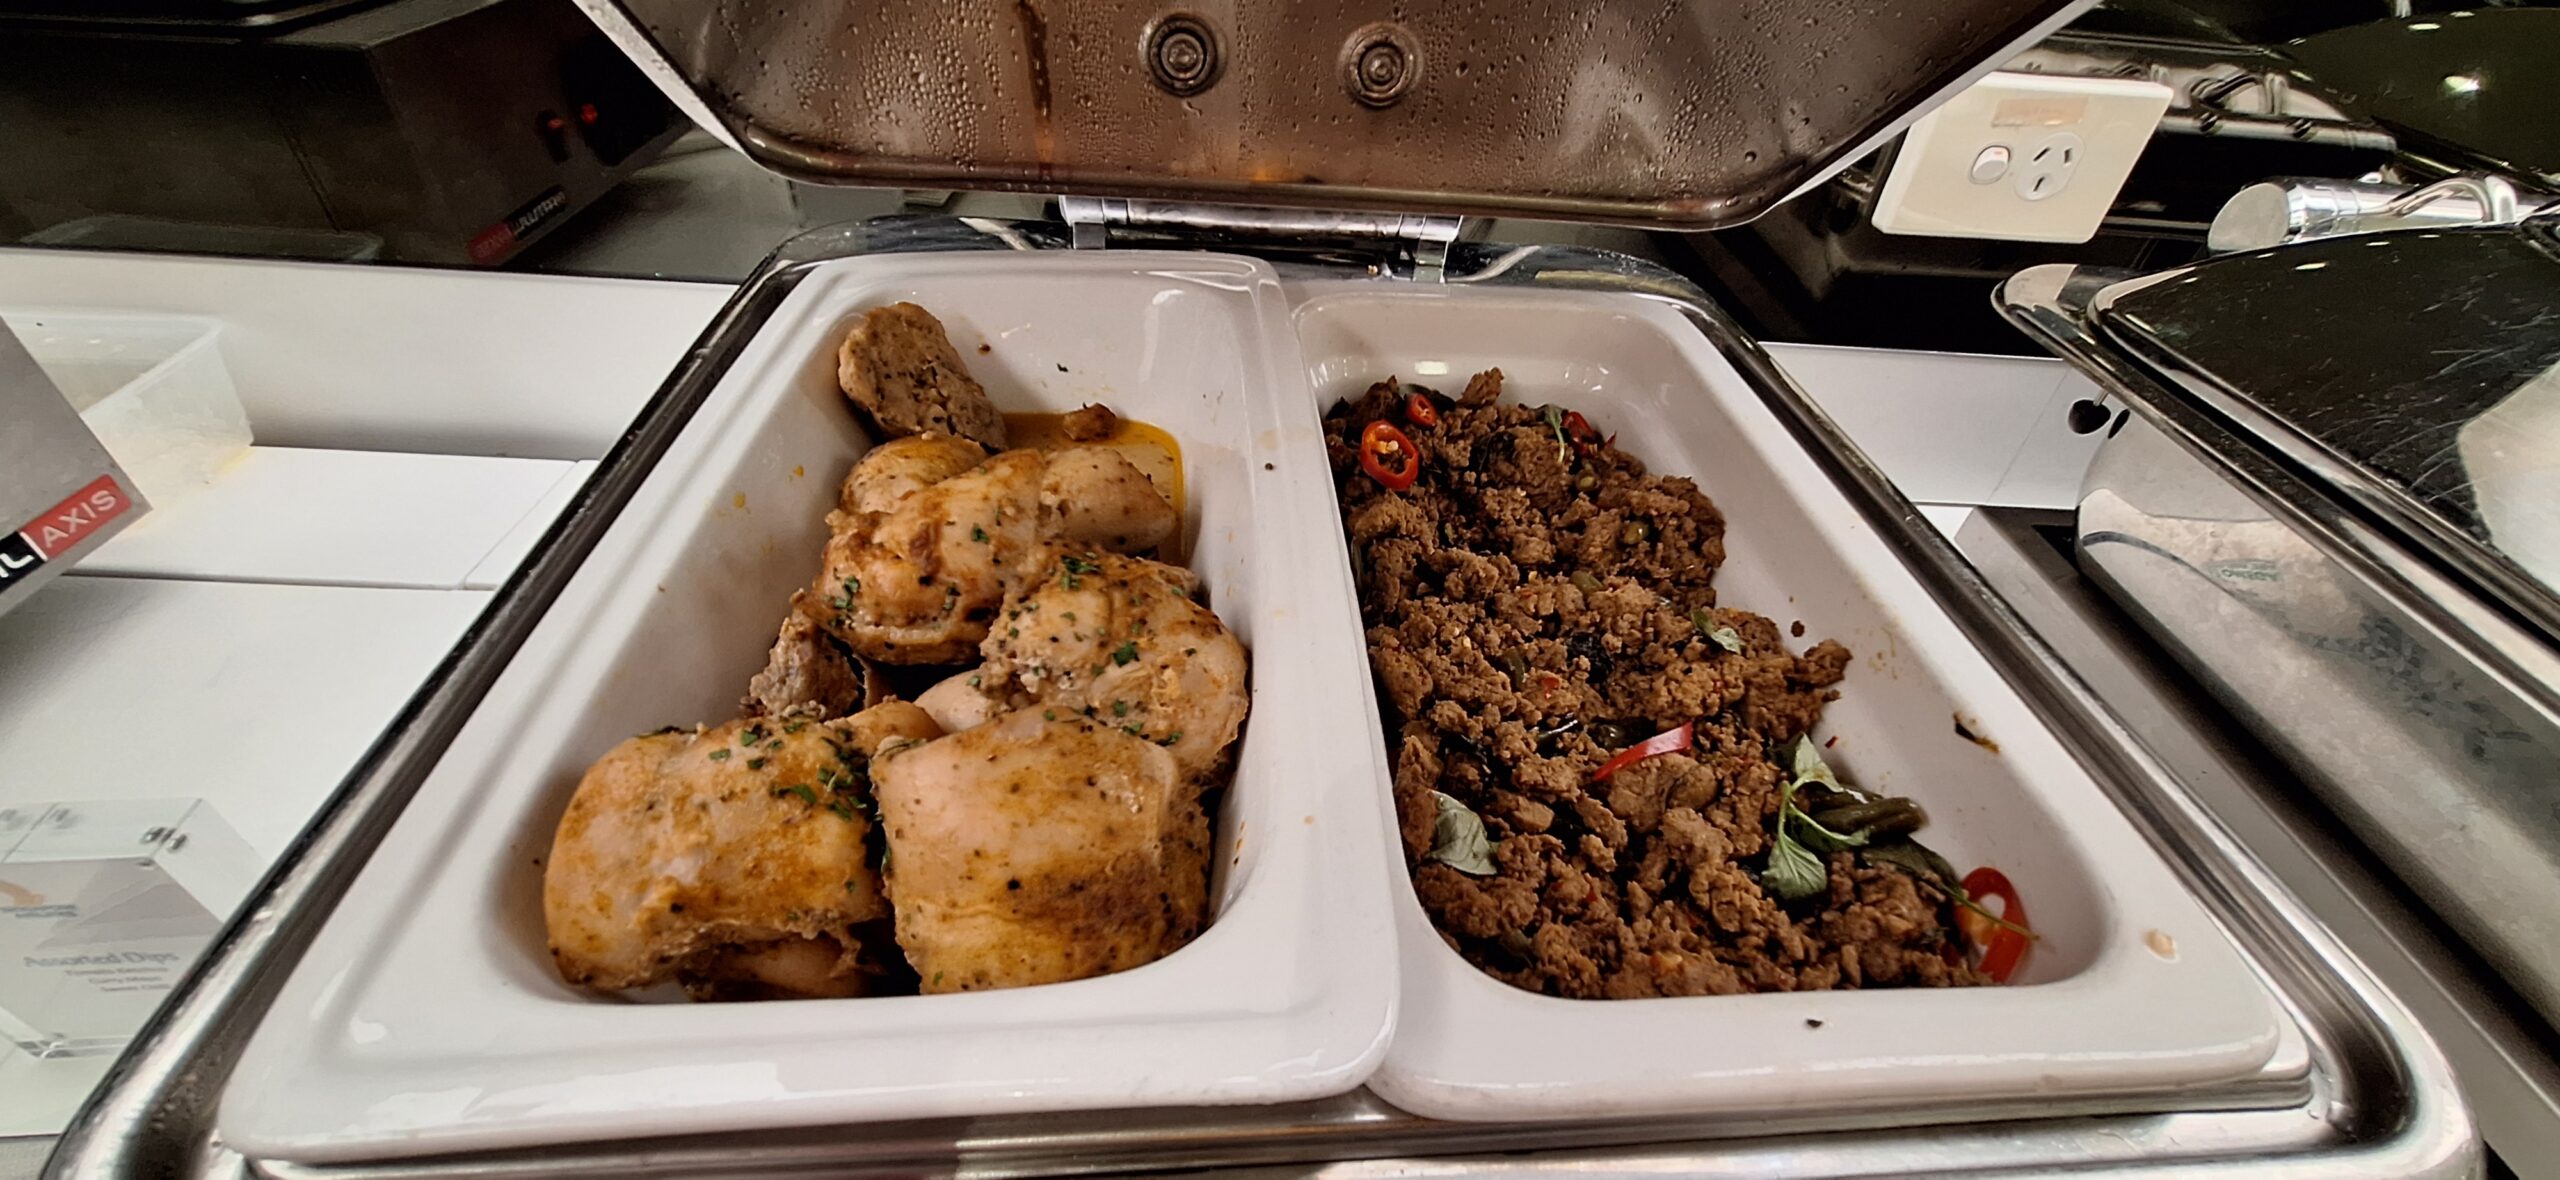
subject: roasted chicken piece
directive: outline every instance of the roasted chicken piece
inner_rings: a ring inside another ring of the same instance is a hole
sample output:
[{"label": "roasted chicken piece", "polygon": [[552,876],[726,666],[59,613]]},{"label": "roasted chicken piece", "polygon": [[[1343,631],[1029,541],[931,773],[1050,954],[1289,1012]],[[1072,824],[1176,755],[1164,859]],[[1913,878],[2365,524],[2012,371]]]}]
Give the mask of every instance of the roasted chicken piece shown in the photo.
[{"label": "roasted chicken piece", "polygon": [[988,724],[896,753],[876,763],[873,774],[890,852],[888,891],[897,911],[896,937],[926,994],[1023,986],[1109,974],[1151,962],[1185,945],[1200,929],[1207,909],[1208,819],[1164,748],[1097,723],[1035,707],[1016,710]]},{"label": "roasted chicken piece", "polygon": [[936,683],[917,696],[915,703],[927,712],[945,733],[957,733],[973,728],[1013,709],[1034,703],[1026,694],[1008,693],[986,680],[982,670],[974,668]]},{"label": "roasted chicken piece", "polygon": [[1189,571],[1156,561],[1070,546],[1051,546],[1017,593],[1006,600],[1001,618],[983,645],[982,685],[989,694],[1018,690],[1036,703],[1144,738],[1169,749],[1185,781],[1199,781],[1212,771],[1239,730],[1248,709],[1247,660],[1243,646],[1210,609],[1193,600],[1197,580]]},{"label": "roasted chicken piece", "polygon": [[853,655],[810,617],[813,600],[806,590],[794,595],[792,611],[783,622],[765,669],[752,678],[741,709],[745,715],[822,719],[842,717],[887,698],[886,680],[870,662]]},{"label": "roasted chicken piece", "polygon": [[1037,560],[1040,542],[1057,539],[1114,550],[1147,550],[1170,536],[1177,522],[1170,504],[1122,454],[1103,448],[1005,452],[936,482],[922,483],[919,475],[956,463],[957,454],[888,444],[867,455],[847,478],[845,498],[856,506],[829,514],[830,532],[814,596],[824,606],[819,623],[863,657],[896,664],[949,663],[964,659],[983,639],[1009,587]]},{"label": "roasted chicken piece", "polygon": [[704,1001],[732,1001],[807,998],[838,998],[903,991],[912,985],[911,974],[896,951],[891,920],[882,919],[853,926],[849,971],[847,943],[832,935],[723,946],[703,953],[680,974],[689,998]]},{"label": "roasted chicken piece", "polygon": [[844,513],[886,512],[909,495],[984,464],[990,453],[973,441],[949,435],[935,434],[892,439],[874,446],[851,469],[840,493],[839,510]]},{"label": "roasted chicken piece", "polygon": [[545,869],[544,910],[556,966],[568,982],[605,991],[680,979],[696,994],[855,995],[888,960],[883,946],[864,947],[865,926],[890,916],[868,845],[872,834],[868,774],[872,759],[885,747],[933,738],[940,732],[920,708],[895,701],[834,722],[749,718],[698,731],[650,734],[623,742],[588,769],[559,824]]},{"label": "roasted chicken piece", "polygon": [[1086,405],[1064,415],[1061,422],[1062,433],[1071,441],[1089,443],[1101,442],[1108,439],[1118,428],[1118,417],[1108,406],[1096,403]]},{"label": "roasted chicken piece", "polygon": [[1127,455],[1111,447],[1073,446],[1046,451],[1040,496],[1040,540],[1093,546],[1120,553],[1137,553],[1153,548],[1170,537],[1179,523],[1170,501]]},{"label": "roasted chicken piece", "polygon": [[1040,477],[1046,462],[1038,452],[1002,454],[969,471],[908,493],[886,511],[830,514],[831,536],[824,550],[816,593],[830,611],[820,621],[860,655],[894,664],[949,663],[963,659],[982,637],[1004,596],[1010,570],[1036,547]]},{"label": "roasted chicken piece", "polygon": [[980,384],[973,378],[939,320],[919,305],[903,302],[870,310],[848,333],[838,352],[838,379],[843,390],[887,435],[898,436],[935,432],[967,438],[997,450],[1006,446],[1005,424]]}]

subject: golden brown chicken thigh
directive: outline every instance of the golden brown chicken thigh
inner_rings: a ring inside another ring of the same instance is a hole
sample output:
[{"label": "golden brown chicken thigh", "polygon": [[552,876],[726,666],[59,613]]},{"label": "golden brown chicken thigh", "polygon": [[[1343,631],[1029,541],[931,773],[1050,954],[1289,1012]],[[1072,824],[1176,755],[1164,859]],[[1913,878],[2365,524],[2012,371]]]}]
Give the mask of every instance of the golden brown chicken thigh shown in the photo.
[{"label": "golden brown chicken thigh", "polygon": [[1201,779],[1214,769],[1239,730],[1248,709],[1247,660],[1243,646],[1211,610],[1191,599],[1197,580],[1189,571],[1153,560],[1056,545],[1043,552],[1045,560],[1006,603],[1001,617],[983,645],[982,692],[1020,691],[1032,700],[1168,747],[1186,781]]},{"label": "golden brown chicken thigh", "polygon": [[588,769],[558,826],[545,870],[545,913],[553,955],[564,980],[609,991],[680,979],[698,993],[720,994],[725,984],[749,984],[760,992],[807,995],[859,995],[866,972],[878,968],[884,947],[863,948],[861,926],[889,916],[870,852],[869,763],[885,747],[932,738],[940,732],[920,709],[894,702],[831,722],[753,718],[701,730],[647,735],[623,742]]},{"label": "golden brown chicken thigh", "polygon": [[1025,693],[1003,691],[1003,686],[987,681],[981,669],[973,668],[941,680],[916,696],[915,703],[929,714],[944,733],[958,733],[975,727],[1014,709],[1034,703]]},{"label": "golden brown chicken thigh", "polygon": [[1144,965],[1181,947],[1198,932],[1206,912],[1208,824],[1193,788],[1180,780],[1170,754],[1155,744],[1101,725],[1036,707],[1017,710],[982,726],[899,752],[873,769],[890,852],[888,891],[897,911],[896,938],[926,993],[1024,986],[1090,977]]},{"label": "golden brown chicken thigh", "polygon": [[972,469],[987,460],[989,451],[970,440],[940,433],[892,439],[874,446],[851,469],[840,492],[839,511],[849,514],[887,511],[907,496]]},{"label": "golden brown chicken thigh", "polygon": [[820,621],[857,653],[889,664],[946,663],[963,659],[983,635],[1003,597],[1011,569],[1035,547],[1041,456],[1035,452],[1008,452],[968,471],[907,494],[885,512],[834,513],[815,592],[830,610]]},{"label": "golden brown chicken thigh", "polygon": [[1055,539],[1117,550],[1149,549],[1171,536],[1176,522],[1170,502],[1121,454],[1102,448],[1006,452],[929,484],[917,478],[949,463],[951,455],[891,444],[874,450],[848,476],[845,498],[857,507],[829,514],[830,532],[814,594],[826,607],[818,622],[864,657],[895,664],[948,663],[964,659],[983,639],[1009,587],[1036,561],[1039,543]]}]

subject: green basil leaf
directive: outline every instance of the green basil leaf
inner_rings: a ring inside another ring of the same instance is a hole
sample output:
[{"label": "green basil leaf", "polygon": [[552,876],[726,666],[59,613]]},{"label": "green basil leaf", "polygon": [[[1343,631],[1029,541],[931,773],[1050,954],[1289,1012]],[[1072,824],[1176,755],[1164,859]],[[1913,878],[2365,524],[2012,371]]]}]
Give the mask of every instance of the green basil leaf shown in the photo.
[{"label": "green basil leaf", "polygon": [[1731,653],[1743,654],[1747,648],[1737,631],[1730,627],[1716,625],[1711,614],[1703,608],[1690,611],[1689,618],[1697,632]]},{"label": "green basil leaf", "polygon": [[1861,855],[1870,862],[1881,863],[1900,869],[1914,877],[1931,881],[1960,901],[1969,900],[1952,865],[1928,847],[1905,837],[1869,845],[1861,850]]},{"label": "green basil leaf", "polygon": [[1797,786],[1810,782],[1822,784],[1836,790],[1844,789],[1822,758],[1819,747],[1808,733],[1798,738],[1791,757],[1792,772]]},{"label": "green basil leaf", "polygon": [[1880,864],[1895,868],[1914,878],[1935,882],[1941,880],[1925,853],[1909,842],[1893,842],[1868,846],[1861,851],[1862,858],[1873,864]]},{"label": "green basil leaf", "polygon": [[1431,790],[1436,810],[1432,847],[1428,856],[1469,875],[1490,876],[1498,873],[1492,859],[1489,833],[1480,817],[1465,805],[1447,794]]},{"label": "green basil leaf", "polygon": [[1822,860],[1784,833],[1783,826],[1771,851],[1768,865],[1761,876],[1762,888],[1782,900],[1796,900],[1816,895],[1827,889],[1827,871]]}]

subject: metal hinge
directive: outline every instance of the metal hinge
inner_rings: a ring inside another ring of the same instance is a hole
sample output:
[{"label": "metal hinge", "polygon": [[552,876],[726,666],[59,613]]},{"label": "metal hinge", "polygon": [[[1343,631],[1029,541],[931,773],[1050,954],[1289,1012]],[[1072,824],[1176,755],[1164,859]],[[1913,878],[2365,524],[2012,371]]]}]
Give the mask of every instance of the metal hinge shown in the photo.
[{"label": "metal hinge", "polygon": [[1450,247],[1459,235],[1463,219],[1455,216],[1344,212],[1062,195],[1058,205],[1076,248],[1103,248],[1115,235],[1135,242],[1183,244],[1213,248],[1223,244],[1258,244],[1338,254],[1348,248],[1373,248],[1380,256],[1374,265],[1378,273],[1428,282],[1442,281]]}]

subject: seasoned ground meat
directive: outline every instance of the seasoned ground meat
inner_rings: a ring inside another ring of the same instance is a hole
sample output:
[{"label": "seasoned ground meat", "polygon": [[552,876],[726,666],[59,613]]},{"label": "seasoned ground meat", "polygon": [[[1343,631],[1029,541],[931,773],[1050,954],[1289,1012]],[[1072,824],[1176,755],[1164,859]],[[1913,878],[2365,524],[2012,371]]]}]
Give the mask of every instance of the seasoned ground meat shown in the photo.
[{"label": "seasoned ground meat", "polygon": [[[1828,855],[1824,889],[1784,901],[1761,886],[1788,774],[1776,759],[1835,699],[1851,653],[1832,640],[1793,652],[1770,618],[1718,603],[1711,579],[1723,559],[1724,519],[1691,479],[1655,475],[1561,408],[1503,404],[1500,371],[1477,374],[1457,400],[1387,380],[1327,415],[1327,437],[1391,748],[1399,826],[1418,895],[1446,939],[1482,971],[1522,988],[1564,997],[1615,998],[1850,987],[1967,985],[1987,982],[1957,949],[1948,883],[1851,850]],[[1489,876],[1434,859],[1436,791],[1479,816],[1493,845]],[[1402,430],[1420,455],[1419,479],[1397,491],[1366,472],[1359,453],[1364,430],[1382,420]],[[1593,774],[1623,748],[1686,723],[1694,726],[1691,748],[1632,762],[1599,781]],[[1821,788],[1824,807],[1863,801]]]}]

